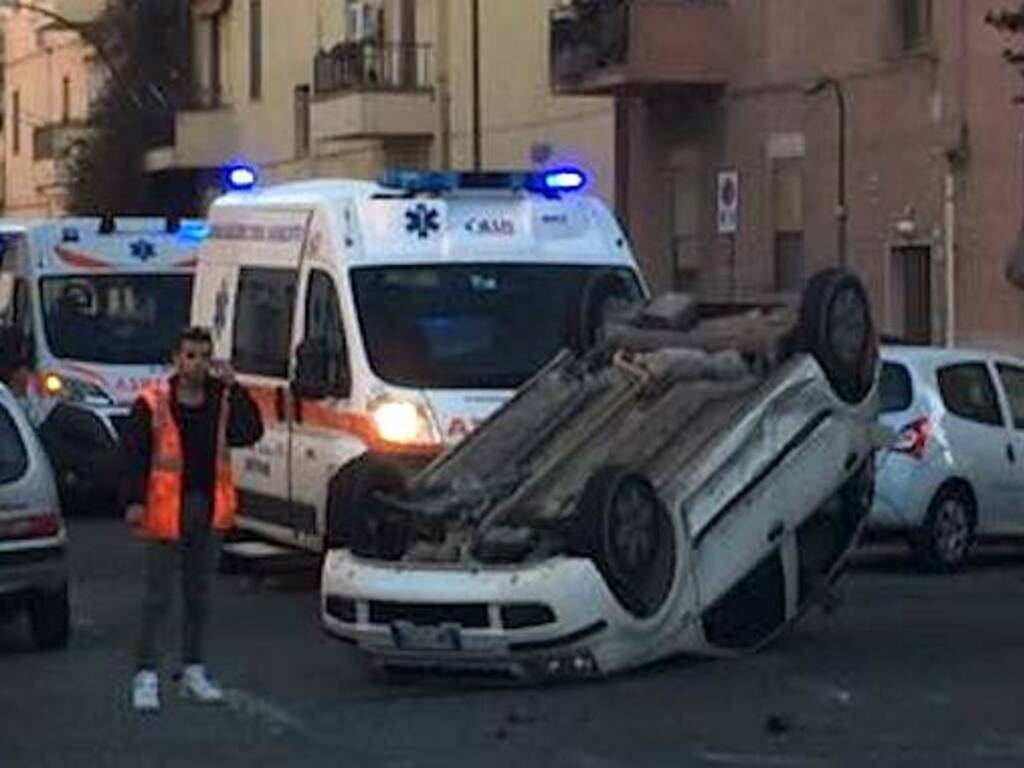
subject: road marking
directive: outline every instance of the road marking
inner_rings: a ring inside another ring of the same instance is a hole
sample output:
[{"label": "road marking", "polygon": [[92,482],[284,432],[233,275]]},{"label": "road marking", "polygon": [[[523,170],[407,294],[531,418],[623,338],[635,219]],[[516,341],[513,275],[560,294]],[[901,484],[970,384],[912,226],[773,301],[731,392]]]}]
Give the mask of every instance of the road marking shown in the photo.
[{"label": "road marking", "polygon": [[765,766],[825,766],[830,763],[821,759],[794,755],[776,755],[744,753],[710,752],[706,751],[697,753],[698,758],[707,762],[726,765]]},{"label": "road marking", "polygon": [[313,732],[301,722],[281,708],[261,698],[237,689],[227,689],[225,693],[225,703],[229,709],[239,714],[265,722],[272,727],[297,732],[310,738],[314,737]]}]

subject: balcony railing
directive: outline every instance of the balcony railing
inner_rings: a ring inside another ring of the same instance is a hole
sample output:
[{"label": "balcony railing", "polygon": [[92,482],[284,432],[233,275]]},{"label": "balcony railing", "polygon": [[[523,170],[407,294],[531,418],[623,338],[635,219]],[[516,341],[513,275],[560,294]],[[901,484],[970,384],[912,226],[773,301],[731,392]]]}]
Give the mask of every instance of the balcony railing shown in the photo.
[{"label": "balcony railing", "polygon": [[426,90],[432,87],[432,47],[426,44],[406,43],[379,43],[371,41],[341,43],[326,51],[319,51],[314,58],[314,92],[319,96],[349,91],[407,91]]},{"label": "balcony railing", "polygon": [[733,42],[729,5],[725,0],[574,0],[552,10],[550,17],[550,77],[554,87],[566,91],[599,92],[637,86],[722,84],[727,78]]}]

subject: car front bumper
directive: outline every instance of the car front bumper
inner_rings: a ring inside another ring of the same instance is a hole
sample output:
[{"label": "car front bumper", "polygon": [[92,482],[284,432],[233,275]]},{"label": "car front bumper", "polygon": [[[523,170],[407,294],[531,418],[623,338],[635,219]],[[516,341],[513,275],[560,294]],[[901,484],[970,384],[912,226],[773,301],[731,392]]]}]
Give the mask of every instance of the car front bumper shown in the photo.
[{"label": "car front bumper", "polygon": [[324,626],[330,635],[353,642],[376,662],[388,666],[502,671],[519,676],[585,676],[603,673],[629,665],[634,654],[628,638],[630,619],[620,608],[593,564],[587,559],[562,557],[529,566],[474,568],[419,564],[413,565],[363,560],[342,549],[329,552],[322,571],[321,614]]}]

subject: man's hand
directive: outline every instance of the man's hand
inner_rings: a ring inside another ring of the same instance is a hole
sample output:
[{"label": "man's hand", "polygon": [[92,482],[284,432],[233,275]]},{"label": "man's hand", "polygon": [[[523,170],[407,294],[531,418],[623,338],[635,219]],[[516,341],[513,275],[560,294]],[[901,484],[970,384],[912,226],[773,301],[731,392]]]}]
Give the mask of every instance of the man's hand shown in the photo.
[{"label": "man's hand", "polygon": [[125,512],[125,519],[128,524],[132,526],[138,526],[142,521],[144,513],[144,505],[136,503],[128,505]]},{"label": "man's hand", "polygon": [[236,375],[230,364],[226,361],[222,360],[216,360],[211,363],[210,373],[216,378],[222,382],[225,386],[230,387],[236,383]]}]

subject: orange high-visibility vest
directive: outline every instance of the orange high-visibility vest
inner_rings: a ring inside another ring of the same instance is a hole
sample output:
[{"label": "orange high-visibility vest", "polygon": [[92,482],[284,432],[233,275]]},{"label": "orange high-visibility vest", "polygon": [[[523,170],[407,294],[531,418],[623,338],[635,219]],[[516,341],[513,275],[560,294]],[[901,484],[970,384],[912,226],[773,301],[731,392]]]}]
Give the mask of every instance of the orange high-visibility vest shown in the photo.
[{"label": "orange high-visibility vest", "polygon": [[[171,409],[172,395],[168,382],[144,388],[139,395],[151,410],[152,437],[151,464],[141,531],[147,537],[164,540],[176,540],[180,538],[180,521],[183,492],[183,479],[184,465],[180,433]],[[216,436],[216,450],[212,525],[215,530],[223,531],[233,527],[237,506],[236,491],[233,481],[227,443],[227,429],[229,413],[228,391],[225,387],[220,404]]]}]

